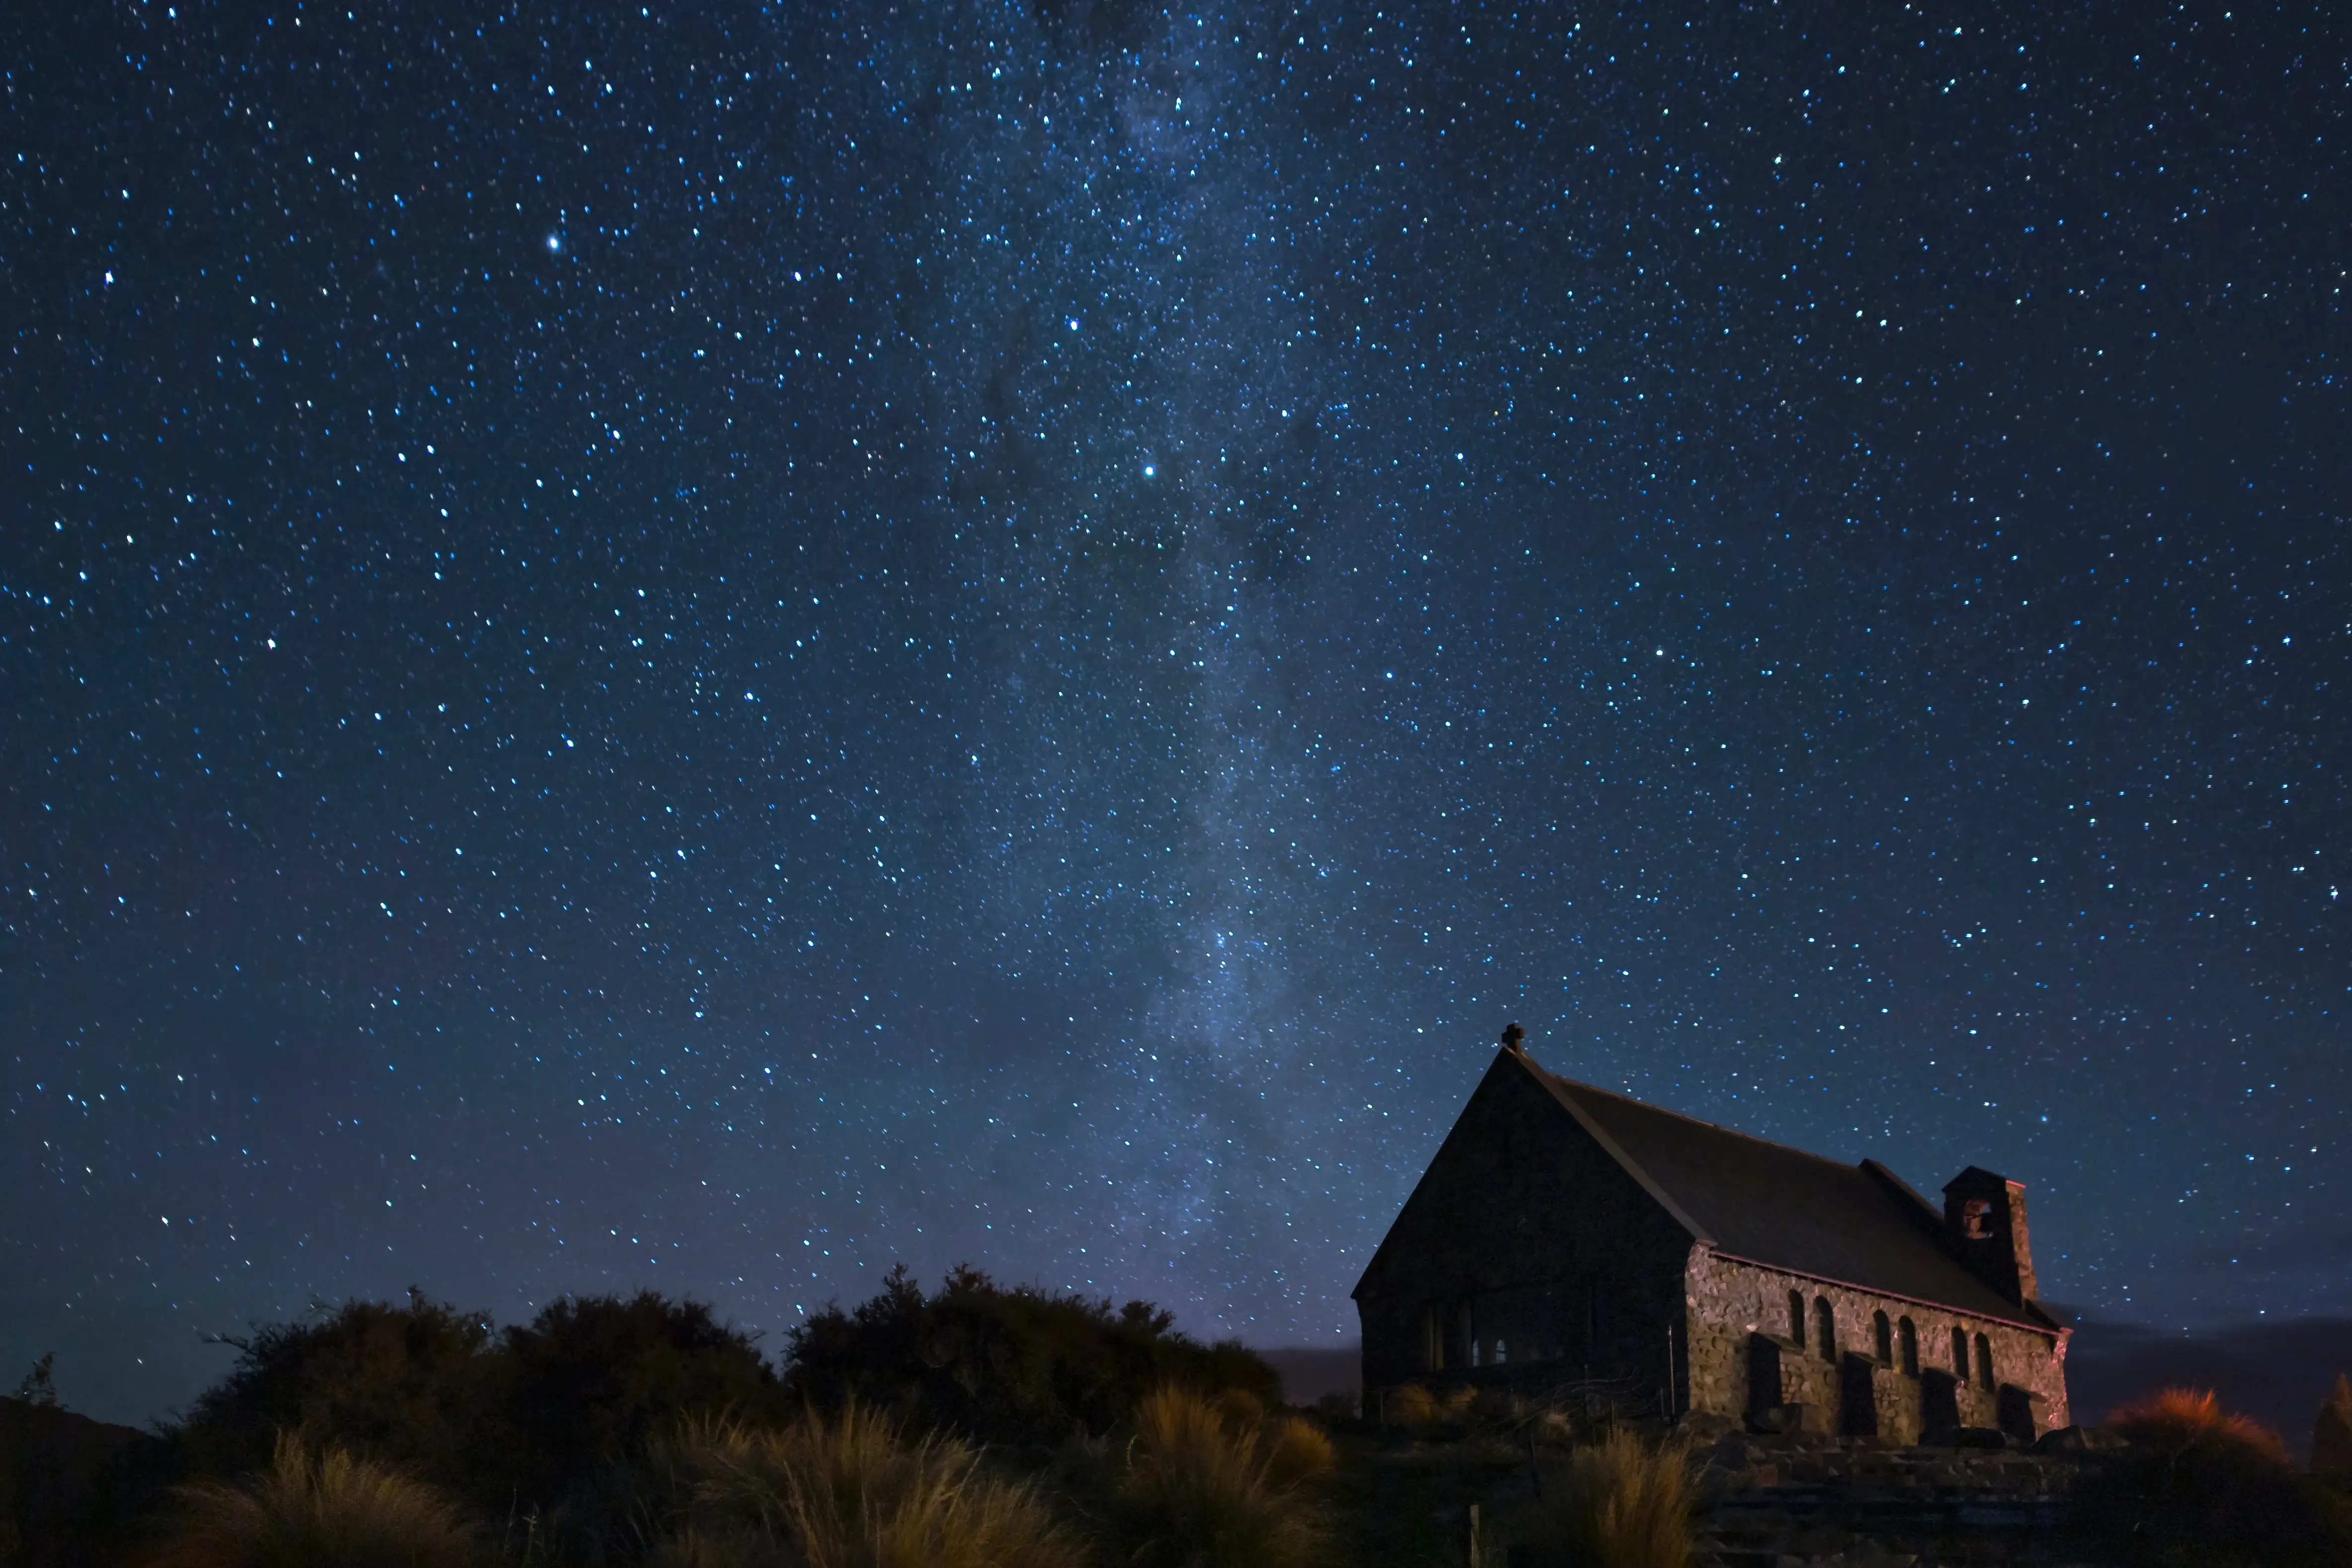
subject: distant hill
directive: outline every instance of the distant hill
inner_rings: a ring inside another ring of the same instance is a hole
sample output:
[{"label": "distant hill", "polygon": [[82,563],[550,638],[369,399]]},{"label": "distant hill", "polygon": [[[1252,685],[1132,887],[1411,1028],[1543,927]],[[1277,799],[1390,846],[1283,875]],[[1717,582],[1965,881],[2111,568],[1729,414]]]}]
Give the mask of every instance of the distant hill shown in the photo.
[{"label": "distant hill", "polygon": [[54,1406],[0,1396],[0,1562],[26,1568],[80,1568],[118,1556],[116,1548],[171,1479],[172,1449],[163,1440],[133,1428],[103,1423]]}]

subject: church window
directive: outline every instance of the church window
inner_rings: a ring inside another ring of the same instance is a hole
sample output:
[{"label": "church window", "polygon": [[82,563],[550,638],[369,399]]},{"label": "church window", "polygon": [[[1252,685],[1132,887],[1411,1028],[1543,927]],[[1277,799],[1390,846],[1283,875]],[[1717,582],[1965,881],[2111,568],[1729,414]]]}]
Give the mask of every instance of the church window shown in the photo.
[{"label": "church window", "polygon": [[1494,1343],[1493,1363],[1497,1365],[1505,1364],[1507,1360],[1506,1339],[1498,1336]]},{"label": "church window", "polygon": [[1801,1348],[1805,1338],[1805,1307],[1801,1291],[1791,1290],[1788,1293],[1788,1338]]},{"label": "church window", "polygon": [[1898,1320],[1897,1330],[1902,1373],[1906,1376],[1916,1378],[1921,1375],[1917,1330],[1913,1319],[1906,1315]]},{"label": "church window", "polygon": [[1444,1323],[1442,1311],[1437,1303],[1425,1304],[1422,1313],[1423,1357],[1426,1371],[1436,1372],[1445,1370]]},{"label": "church window", "polygon": [[1970,1364],[1967,1331],[1957,1324],[1951,1331],[1953,1370],[1958,1382],[1965,1385],[1970,1382]]},{"label": "church window", "polygon": [[1884,1310],[1874,1312],[1873,1322],[1874,1355],[1882,1364],[1891,1364],[1894,1359],[1894,1352],[1891,1322]]},{"label": "church window", "polygon": [[1480,1342],[1474,1336],[1470,1342],[1470,1364],[1474,1368],[1482,1365],[1482,1349]]},{"label": "church window", "polygon": [[1996,1385],[1992,1351],[1989,1338],[1983,1333],[1974,1336],[1977,1355],[1978,1379],[1980,1385],[1990,1389]]},{"label": "church window", "polygon": [[1825,1297],[1816,1296],[1813,1304],[1813,1317],[1817,1353],[1822,1360],[1835,1362],[1837,1355],[1837,1344],[1834,1318],[1831,1305]]}]

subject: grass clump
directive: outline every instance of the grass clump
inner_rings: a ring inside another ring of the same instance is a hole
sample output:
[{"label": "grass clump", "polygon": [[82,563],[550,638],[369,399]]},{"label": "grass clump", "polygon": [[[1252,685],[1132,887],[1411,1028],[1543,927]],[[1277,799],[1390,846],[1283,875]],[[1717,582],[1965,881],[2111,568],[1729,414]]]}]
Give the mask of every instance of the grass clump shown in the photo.
[{"label": "grass clump", "polygon": [[653,1552],[656,1568],[1082,1568],[1085,1559],[1076,1538],[1057,1523],[1034,1488],[989,1473],[977,1448],[951,1437],[904,1439],[887,1417],[852,1402],[831,1418],[809,1411],[779,1428],[762,1429],[730,1421],[698,1422],[663,1454],[688,1499],[682,1525]]},{"label": "grass clump", "polygon": [[2168,1387],[2146,1400],[2116,1409],[2108,1416],[2108,1425],[2130,1441],[2175,1458],[2195,1453],[2247,1463],[2284,1466],[2287,1463],[2284,1444],[2275,1433],[2247,1417],[2222,1410],[2213,1392]]},{"label": "grass clump", "polygon": [[1596,1568],[1686,1568],[1694,1557],[1696,1493],[1685,1452],[1675,1444],[1653,1445],[1629,1430],[1612,1427],[1597,1441],[1570,1450],[1563,1461],[1546,1468],[1534,1516],[1534,1546],[1552,1561]]},{"label": "grass clump", "polygon": [[1113,1483],[1109,1512],[1112,1555],[1139,1568],[1289,1568],[1317,1560],[1327,1542],[1324,1518],[1311,1488],[1330,1472],[1334,1458],[1328,1437],[1299,1416],[1266,1421],[1262,1404],[1248,1396],[1212,1400],[1181,1385],[1167,1385],[1148,1395],[1138,1408],[1123,1469]]},{"label": "grass clump", "polygon": [[269,1466],[242,1483],[202,1482],[177,1489],[178,1506],[161,1545],[146,1561],[147,1568],[473,1568],[486,1561],[479,1538],[455,1502],[429,1484],[331,1446],[315,1453],[292,1436],[280,1435]]},{"label": "grass clump", "polygon": [[2284,1568],[2352,1561],[2352,1503],[2294,1470],[2276,1433],[2222,1409],[2212,1393],[2175,1388],[2111,1413],[2107,1424],[2131,1445],[2089,1479],[2077,1499],[2092,1533],[2110,1539],[2137,1563],[2184,1568]]}]

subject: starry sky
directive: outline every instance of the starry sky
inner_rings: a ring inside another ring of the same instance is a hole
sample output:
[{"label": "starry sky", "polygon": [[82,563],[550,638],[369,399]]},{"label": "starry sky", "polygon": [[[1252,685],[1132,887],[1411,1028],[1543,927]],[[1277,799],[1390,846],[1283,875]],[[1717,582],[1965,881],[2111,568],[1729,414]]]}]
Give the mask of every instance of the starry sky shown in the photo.
[{"label": "starry sky", "polygon": [[121,1419],[164,1413],[226,1366],[204,1336],[407,1285],[511,1319],[567,1291],[691,1291],[771,1336],[903,1261],[1169,1304],[1187,1328],[1271,1345],[1349,1343],[1353,1280],[1513,1018],[1551,1069],[1848,1160],[1874,1155],[1929,1192],[1969,1162],[2027,1181],[2043,1291],[2094,1320],[2175,1329],[2317,1313],[2350,1287],[2347,749],[2352,622],[2345,300],[2350,29],[2331,6],[1154,5],[1121,0],[680,6],[173,5],[146,0],[0,15],[0,1343],[5,1377],[51,1348],[67,1403]]}]

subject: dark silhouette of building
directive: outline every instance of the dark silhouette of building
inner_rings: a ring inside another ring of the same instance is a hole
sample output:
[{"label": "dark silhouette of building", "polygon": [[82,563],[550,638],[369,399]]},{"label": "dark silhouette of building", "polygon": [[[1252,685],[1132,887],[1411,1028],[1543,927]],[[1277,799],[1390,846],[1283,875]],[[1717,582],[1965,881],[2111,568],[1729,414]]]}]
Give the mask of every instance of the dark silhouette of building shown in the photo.
[{"label": "dark silhouette of building", "polygon": [[1515,1040],[1499,1051],[1356,1286],[1367,1394],[1408,1384],[1608,1385],[1643,1406],[1909,1441],[1944,1428],[1997,1427],[2021,1437],[2070,1423],[2063,1364],[2069,1330],[2038,1303],[2021,1184],[1972,1166],[1946,1185],[1941,1212],[1875,1160],[1850,1166],[1714,1125],[1544,1071]]}]

